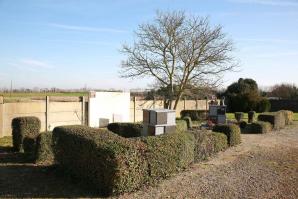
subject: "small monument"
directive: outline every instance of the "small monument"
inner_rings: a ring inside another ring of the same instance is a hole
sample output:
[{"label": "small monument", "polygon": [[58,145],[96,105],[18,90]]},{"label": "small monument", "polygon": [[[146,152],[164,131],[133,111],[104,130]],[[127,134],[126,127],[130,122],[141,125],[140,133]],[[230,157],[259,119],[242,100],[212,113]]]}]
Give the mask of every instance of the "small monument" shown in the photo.
[{"label": "small monument", "polygon": [[224,102],[225,98],[223,97],[220,102],[220,105],[210,104],[209,107],[209,112],[208,116],[209,120],[210,120],[214,123],[219,124],[225,124],[226,122],[226,106]]},{"label": "small monument", "polygon": [[167,133],[175,132],[176,128],[176,115],[175,110],[163,109],[143,109],[143,130],[142,135],[145,136],[150,136],[159,135]]}]

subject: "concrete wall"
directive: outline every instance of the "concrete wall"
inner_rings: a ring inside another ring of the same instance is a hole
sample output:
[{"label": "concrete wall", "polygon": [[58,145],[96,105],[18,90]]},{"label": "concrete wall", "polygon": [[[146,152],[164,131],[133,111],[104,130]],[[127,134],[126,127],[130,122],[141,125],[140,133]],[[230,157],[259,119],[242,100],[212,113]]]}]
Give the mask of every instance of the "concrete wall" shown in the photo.
[{"label": "concrete wall", "polygon": [[[7,136],[11,136],[11,122],[13,118],[23,116],[34,116],[38,117],[41,121],[41,131],[45,131],[47,126],[47,130],[52,130],[54,127],[62,125],[87,124],[88,119],[88,104],[85,99],[75,100],[73,98],[69,101],[65,98],[61,100],[54,98],[49,98],[49,96],[46,100],[42,100],[31,102],[3,103],[0,96],[0,137]],[[137,122],[143,120],[143,114],[142,110],[149,108],[163,108],[164,104],[162,100],[155,100],[157,101],[149,100],[140,100],[136,99],[130,101],[130,106],[125,108],[129,110],[129,116],[128,120],[131,122]],[[181,100],[178,105],[176,111],[176,117],[180,117],[181,110],[188,109],[193,109],[206,110],[206,100]],[[103,105],[106,106],[115,106],[115,103],[112,101],[106,101],[104,102],[109,105]]]},{"label": "concrete wall", "polygon": [[4,103],[0,104],[0,137],[7,136],[11,136],[12,131],[11,126],[12,119],[16,117],[29,116],[35,116],[39,118],[41,122],[41,131],[51,130],[56,126],[65,125],[82,124],[84,120],[84,108],[82,105],[84,102],[83,101],[79,102],[52,102],[49,97],[47,100],[42,100],[33,102],[11,103]]}]

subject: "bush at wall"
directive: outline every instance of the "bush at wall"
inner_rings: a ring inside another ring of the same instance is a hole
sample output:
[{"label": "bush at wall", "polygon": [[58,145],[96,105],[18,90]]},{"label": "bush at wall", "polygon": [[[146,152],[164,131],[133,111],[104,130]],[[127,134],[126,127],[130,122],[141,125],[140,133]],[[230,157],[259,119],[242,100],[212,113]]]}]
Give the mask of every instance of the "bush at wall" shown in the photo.
[{"label": "bush at wall", "polygon": [[257,106],[257,110],[259,113],[266,112],[270,111],[271,107],[271,103],[270,102],[267,98],[264,98],[259,101]]},{"label": "bush at wall", "polygon": [[293,123],[294,113],[292,111],[286,110],[281,110],[278,112],[281,112],[284,116],[285,120],[285,124],[288,125],[292,124]]},{"label": "bush at wall", "polygon": [[186,117],[190,117],[191,119],[191,120],[195,121],[202,120],[206,119],[206,111],[204,110],[182,110],[180,113],[180,117],[182,118]]},{"label": "bush at wall", "polygon": [[272,126],[271,123],[267,122],[257,121],[259,122],[255,122],[251,123],[250,128],[250,132],[247,133],[250,133],[263,134],[268,133],[272,130]]},{"label": "bush at wall", "polygon": [[13,143],[13,147],[15,151],[23,151],[23,142],[25,137],[26,139],[26,149],[29,149],[30,151],[30,147],[27,145],[30,143],[30,139],[35,139],[38,135],[40,131],[41,125],[41,124],[40,120],[36,117],[17,117],[12,120],[12,131]]},{"label": "bush at wall", "polygon": [[36,139],[36,143],[35,160],[36,164],[53,164],[54,162],[54,156],[52,138],[52,132],[46,132],[39,134],[37,138]]},{"label": "bush at wall", "polygon": [[271,113],[265,113],[259,114],[258,119],[258,121],[262,121],[271,123],[274,129],[277,130],[278,130],[285,127],[285,123],[286,123],[284,114],[281,112],[273,112]]},{"label": "bush at wall", "polygon": [[143,125],[138,123],[109,123],[107,127],[108,129],[109,130],[116,134],[121,136],[124,137],[128,138],[133,137],[140,137],[142,133]]},{"label": "bush at wall", "polygon": [[241,143],[241,132],[239,126],[238,126],[234,124],[229,124],[231,125],[216,125],[213,127],[213,131],[216,132],[223,133],[227,136],[228,140],[228,142],[229,146],[233,146],[237,145]]}]

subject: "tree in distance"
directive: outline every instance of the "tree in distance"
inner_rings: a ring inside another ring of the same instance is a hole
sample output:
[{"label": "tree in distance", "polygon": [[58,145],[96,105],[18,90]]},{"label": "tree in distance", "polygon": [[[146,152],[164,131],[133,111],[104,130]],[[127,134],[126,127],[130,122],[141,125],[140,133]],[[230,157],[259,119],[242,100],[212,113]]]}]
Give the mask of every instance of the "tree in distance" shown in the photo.
[{"label": "tree in distance", "polygon": [[232,42],[223,31],[221,25],[214,26],[210,25],[209,18],[205,17],[191,16],[187,15],[183,12],[157,12],[154,22],[141,24],[135,33],[135,42],[131,45],[123,45],[121,51],[127,58],[121,63],[121,77],[134,79],[136,78],[153,77],[160,87],[169,89],[168,93],[167,106],[164,108],[176,109],[178,103],[189,85],[196,87],[213,87],[218,85],[221,81],[224,72],[231,71],[238,66],[232,54],[234,48]]}]

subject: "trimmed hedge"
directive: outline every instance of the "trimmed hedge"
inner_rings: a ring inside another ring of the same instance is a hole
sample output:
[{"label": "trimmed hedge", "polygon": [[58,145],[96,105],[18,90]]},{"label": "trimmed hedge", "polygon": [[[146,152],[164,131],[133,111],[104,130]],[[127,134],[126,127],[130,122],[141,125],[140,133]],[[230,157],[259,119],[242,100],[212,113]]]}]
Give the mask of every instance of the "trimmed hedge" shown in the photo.
[{"label": "trimmed hedge", "polygon": [[213,131],[216,132],[223,133],[227,136],[228,140],[228,142],[229,146],[233,146],[237,145],[241,143],[241,132],[239,126],[238,126],[234,124],[229,124],[231,125],[216,125],[213,127]]},{"label": "trimmed hedge", "polygon": [[184,132],[188,130],[188,128],[187,121],[183,119],[176,119],[176,131],[179,132]]},{"label": "trimmed hedge", "polygon": [[274,112],[270,113],[265,113],[259,114],[258,119],[258,121],[262,121],[271,123],[272,124],[274,129],[277,130],[284,128],[286,123],[284,115],[282,112]]},{"label": "trimmed hedge", "polygon": [[198,130],[194,131],[190,131],[190,133],[194,135],[195,139],[194,158],[194,162],[200,162],[206,160],[213,154],[220,151],[225,150],[228,146],[227,141],[227,137],[225,134],[221,133],[216,133],[208,131],[201,130]]},{"label": "trimmed hedge", "polygon": [[259,122],[255,122],[251,123],[250,127],[250,131],[249,133],[263,134],[268,133],[272,130],[272,126],[271,123],[267,122],[257,121]]},{"label": "trimmed hedge", "polygon": [[239,122],[243,119],[244,115],[244,113],[242,112],[235,112],[234,115],[235,119]]},{"label": "trimmed hedge", "polygon": [[194,160],[194,136],[188,133],[174,133],[157,136],[153,136],[134,138],[125,138],[103,129],[98,129],[82,126],[64,126],[60,127],[56,127],[53,132],[54,151],[56,160],[65,171],[88,183],[98,191],[105,195],[116,194],[133,191],[139,188],[145,184],[157,182],[161,179],[169,176],[189,166]]},{"label": "trimmed hedge", "polygon": [[54,162],[54,157],[52,137],[52,132],[44,132],[39,135],[36,140],[35,160],[35,163],[38,164],[53,164]]},{"label": "trimmed hedge", "polygon": [[36,146],[36,138],[26,137],[24,137],[23,142],[23,149],[25,153],[29,153],[33,154],[35,152]]},{"label": "trimmed hedge", "polygon": [[243,121],[241,121],[239,125],[241,129],[242,129],[246,128],[247,124],[247,122]]},{"label": "trimmed hedge", "polygon": [[256,113],[255,111],[249,111],[248,114],[248,123],[250,123],[254,122]]},{"label": "trimmed hedge", "polygon": [[292,111],[286,110],[281,110],[278,112],[281,112],[284,116],[285,120],[285,124],[288,125],[292,124],[293,123],[294,113]]},{"label": "trimmed hedge", "polygon": [[141,186],[145,180],[148,167],[143,154],[145,153],[146,145],[138,140],[133,140],[124,138],[106,130],[102,129],[98,130],[90,127],[80,126],[63,126],[57,127],[53,130],[54,151],[56,160],[60,165],[60,166],[73,175],[87,182],[102,194],[107,195],[133,191]]},{"label": "trimmed hedge", "polygon": [[190,129],[192,128],[192,121],[190,117],[186,116],[186,117],[181,118],[187,122],[187,128]]},{"label": "trimmed hedge", "polygon": [[135,137],[140,137],[142,133],[143,125],[138,123],[109,123],[107,127],[108,129],[109,130],[116,134],[126,138]]},{"label": "trimmed hedge", "polygon": [[188,133],[174,133],[170,134],[166,134],[158,136],[154,136],[142,137],[140,139],[146,146],[146,150],[144,155],[148,164],[148,182],[151,183],[157,182],[159,180],[167,177],[179,171],[188,167],[194,160],[194,147],[195,143],[194,136]]},{"label": "trimmed hedge", "polygon": [[206,116],[206,111],[204,110],[182,110],[180,113],[180,117],[182,118],[186,117],[190,117],[192,119],[190,120],[196,121],[201,120],[205,120],[207,115]]},{"label": "trimmed hedge", "polygon": [[39,133],[40,132],[41,124],[40,120],[36,117],[17,117],[12,120],[12,131],[13,143],[13,147],[15,151],[23,151],[23,142],[25,137],[26,142],[25,146],[26,150],[31,150],[31,146],[27,146],[33,141],[29,139],[31,139],[35,140]]}]

